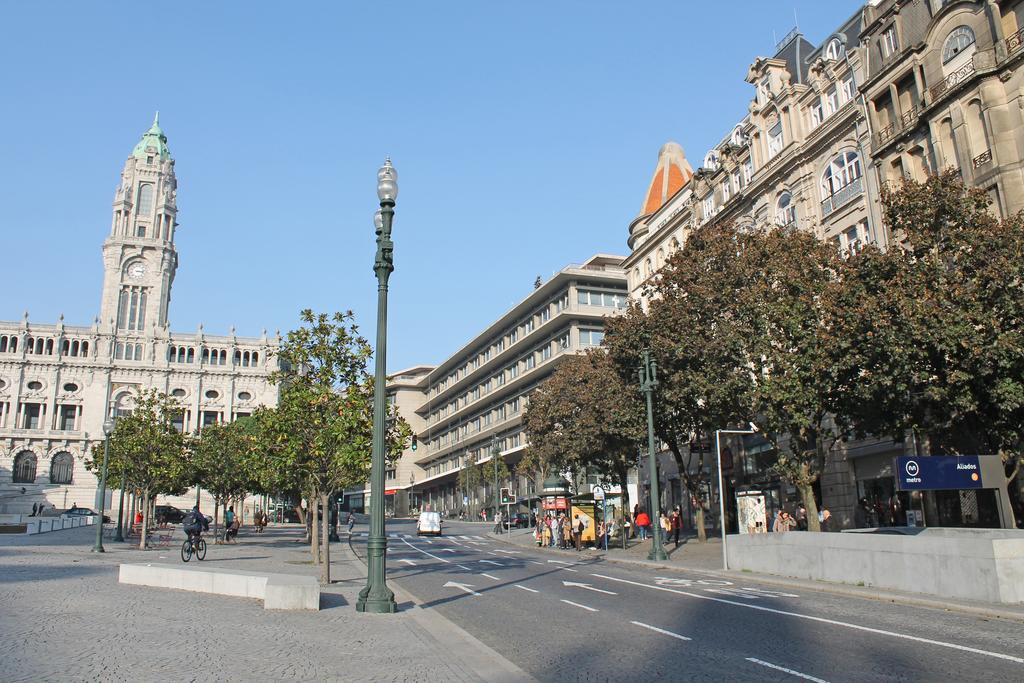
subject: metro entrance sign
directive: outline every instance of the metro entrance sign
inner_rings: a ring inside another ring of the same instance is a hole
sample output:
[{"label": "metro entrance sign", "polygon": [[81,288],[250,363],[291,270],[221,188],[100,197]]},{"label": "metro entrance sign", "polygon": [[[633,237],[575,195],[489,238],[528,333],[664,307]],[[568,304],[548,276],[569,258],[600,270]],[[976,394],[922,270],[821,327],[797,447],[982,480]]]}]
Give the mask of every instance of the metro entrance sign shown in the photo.
[{"label": "metro entrance sign", "polygon": [[944,490],[979,489],[983,487],[978,456],[929,456],[925,457],[899,456],[895,458],[895,473],[898,490],[908,491],[919,490]]}]

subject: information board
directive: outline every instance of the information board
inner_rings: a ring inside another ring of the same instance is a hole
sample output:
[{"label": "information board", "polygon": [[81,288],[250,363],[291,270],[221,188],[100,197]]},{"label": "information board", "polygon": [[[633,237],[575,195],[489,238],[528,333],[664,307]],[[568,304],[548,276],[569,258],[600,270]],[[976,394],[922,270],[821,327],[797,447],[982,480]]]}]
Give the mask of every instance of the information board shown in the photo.
[{"label": "information board", "polygon": [[894,459],[897,488],[904,491],[923,490],[944,490],[977,489],[983,488],[978,456],[929,456],[925,457],[899,456]]}]

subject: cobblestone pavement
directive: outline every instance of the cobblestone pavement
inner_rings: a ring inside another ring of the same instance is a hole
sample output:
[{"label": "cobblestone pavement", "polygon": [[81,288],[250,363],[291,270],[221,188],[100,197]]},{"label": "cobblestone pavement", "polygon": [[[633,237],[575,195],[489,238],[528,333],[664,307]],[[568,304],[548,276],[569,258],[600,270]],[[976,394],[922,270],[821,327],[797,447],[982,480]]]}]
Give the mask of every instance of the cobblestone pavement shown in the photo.
[{"label": "cobblestone pavement", "polygon": [[[94,530],[89,527],[30,537],[0,537],[0,639],[4,644],[0,675],[3,681],[339,681],[471,681],[488,679],[474,640],[436,616],[425,617],[406,600],[397,615],[357,614],[354,605],[366,571],[344,542],[332,544],[333,585],[324,589],[319,613],[264,611],[262,601],[118,584],[117,565],[122,562],[179,562],[180,531],[169,549],[142,551],[106,540],[106,554],[91,554]],[[270,527],[264,535],[240,535],[238,545],[210,545],[205,566],[318,575],[297,527]],[[447,651],[451,649],[473,651],[474,663]],[[451,628],[462,641],[454,648]]]}]

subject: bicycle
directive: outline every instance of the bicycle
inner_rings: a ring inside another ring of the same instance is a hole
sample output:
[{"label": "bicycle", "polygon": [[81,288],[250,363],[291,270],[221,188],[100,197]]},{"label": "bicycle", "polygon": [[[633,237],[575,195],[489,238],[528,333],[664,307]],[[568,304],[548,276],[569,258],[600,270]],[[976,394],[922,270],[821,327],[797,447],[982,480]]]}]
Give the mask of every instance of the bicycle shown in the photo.
[{"label": "bicycle", "polygon": [[189,562],[194,553],[199,561],[205,560],[207,546],[205,540],[198,536],[194,539],[188,538],[183,542],[181,550],[181,557],[183,562]]}]

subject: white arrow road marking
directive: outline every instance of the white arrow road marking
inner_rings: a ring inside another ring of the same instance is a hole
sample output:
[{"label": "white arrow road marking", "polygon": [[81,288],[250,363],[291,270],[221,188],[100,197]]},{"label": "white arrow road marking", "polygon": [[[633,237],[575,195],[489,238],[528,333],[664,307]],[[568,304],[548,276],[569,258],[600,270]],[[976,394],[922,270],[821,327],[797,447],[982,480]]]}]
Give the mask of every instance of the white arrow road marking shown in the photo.
[{"label": "white arrow road marking", "polygon": [[401,559],[400,562],[403,562],[413,566],[417,565],[416,564],[413,560],[407,559]]},{"label": "white arrow road marking", "polygon": [[609,595],[617,595],[617,593],[593,587],[589,584],[576,582],[563,581],[563,585],[569,587],[579,587],[584,589]]},{"label": "white arrow road marking", "polygon": [[636,621],[632,621],[629,623],[672,637],[686,641],[692,640],[693,639],[666,630]]},{"label": "white arrow road marking", "polygon": [[486,573],[481,573],[481,577],[482,576],[489,578],[493,580],[500,580],[496,577]]},{"label": "white arrow road marking", "polygon": [[524,585],[515,584],[515,587],[519,588],[526,591],[533,593],[539,593],[539,591],[534,589],[523,586]]},{"label": "white arrow road marking", "polygon": [[413,545],[406,540],[403,539],[403,542],[411,548],[419,552],[432,558],[440,561],[444,563],[450,563],[450,561],[433,554],[432,554]]},{"label": "white arrow road marking", "polygon": [[751,662],[757,664],[779,671],[804,679],[818,683],[828,683],[825,680],[777,665],[758,659],[750,657],[746,658],[746,660]]},{"label": "white arrow road marking", "polygon": [[453,553],[458,552],[457,550],[449,548],[446,548],[439,551],[444,552],[448,552]]},{"label": "white arrow road marking", "polygon": [[871,633],[923,643],[1007,660],[1024,664],[1024,658],[936,640],[859,625],[821,617],[778,609],[683,591],[661,586],[651,585],[624,579],[602,575],[594,573],[592,576],[655,590],[663,591],[703,600],[707,600],[740,607],[762,611],[814,621]]},{"label": "white arrow road marking", "polygon": [[577,603],[568,600],[562,599],[561,602],[575,606],[592,612],[596,612],[599,610]]},{"label": "white arrow road marking", "polygon": [[481,594],[472,590],[472,585],[449,581],[443,585],[446,587],[456,587],[471,595],[479,597]]},{"label": "white arrow road marking", "polygon": [[507,566],[502,563],[484,559],[478,561],[484,563],[485,563],[501,567]]}]

